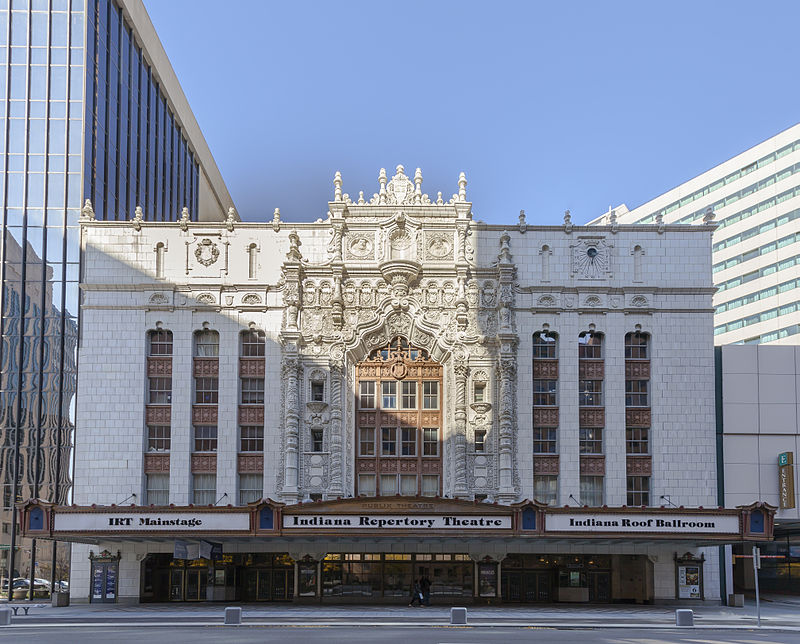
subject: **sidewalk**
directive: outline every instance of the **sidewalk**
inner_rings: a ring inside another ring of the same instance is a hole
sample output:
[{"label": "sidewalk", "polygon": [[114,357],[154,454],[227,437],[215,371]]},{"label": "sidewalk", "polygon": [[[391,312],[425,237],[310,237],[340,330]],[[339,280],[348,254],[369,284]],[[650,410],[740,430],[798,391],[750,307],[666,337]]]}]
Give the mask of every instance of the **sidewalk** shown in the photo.
[{"label": "sidewalk", "polygon": [[[479,626],[576,628],[675,628],[675,607],[626,605],[580,606],[559,604],[535,606],[468,607],[469,626]],[[231,604],[242,606],[244,625],[279,626],[318,625],[341,626],[432,626],[449,624],[450,606],[415,607],[395,606],[256,604]],[[45,607],[31,609],[30,615],[13,617],[12,625],[48,626],[129,624],[146,625],[219,625],[223,622],[224,603],[194,605],[150,604],[136,606],[104,605],[77,605],[59,608]],[[719,629],[750,629],[756,627],[755,605],[748,599],[744,608],[732,608],[721,606],[700,606],[694,609],[695,627]],[[762,599],[762,627],[774,629],[800,631],[800,598],[776,596]]]}]

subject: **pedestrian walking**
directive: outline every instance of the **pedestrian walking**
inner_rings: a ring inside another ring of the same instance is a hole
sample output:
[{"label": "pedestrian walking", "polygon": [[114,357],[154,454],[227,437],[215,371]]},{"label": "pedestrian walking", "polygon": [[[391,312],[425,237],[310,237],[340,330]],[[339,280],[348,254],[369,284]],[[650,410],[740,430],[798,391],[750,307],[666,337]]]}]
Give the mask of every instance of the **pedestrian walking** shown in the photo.
[{"label": "pedestrian walking", "polygon": [[415,579],[413,582],[411,592],[411,600],[408,606],[414,606],[414,602],[416,601],[418,606],[422,606],[423,595],[420,580]]},{"label": "pedestrian walking", "polygon": [[430,594],[432,583],[426,575],[423,575],[420,580],[420,586],[423,597],[422,602],[424,606],[430,606]]}]

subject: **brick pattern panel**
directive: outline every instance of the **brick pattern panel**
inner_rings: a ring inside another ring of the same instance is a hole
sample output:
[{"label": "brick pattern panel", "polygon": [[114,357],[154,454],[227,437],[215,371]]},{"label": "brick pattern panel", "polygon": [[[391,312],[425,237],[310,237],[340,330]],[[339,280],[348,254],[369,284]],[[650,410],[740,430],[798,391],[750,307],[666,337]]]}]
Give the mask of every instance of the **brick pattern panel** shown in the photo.
[{"label": "brick pattern panel", "polygon": [[638,427],[647,428],[651,426],[651,412],[650,408],[628,408],[626,411],[626,427]]},{"label": "brick pattern panel", "polygon": [[240,425],[263,425],[264,421],[264,406],[239,406],[239,421]]},{"label": "brick pattern panel", "polygon": [[147,362],[147,373],[148,377],[172,377],[172,358],[160,357],[148,357]]},{"label": "brick pattern panel", "polygon": [[580,427],[589,428],[597,427],[601,428],[605,426],[605,408],[582,408],[580,410],[579,419]]},{"label": "brick pattern panel", "polygon": [[534,408],[534,427],[558,427],[559,421],[559,407],[549,407],[547,408]]},{"label": "brick pattern panel", "polygon": [[152,425],[170,425],[171,421],[171,406],[153,406],[151,405],[146,407],[146,423]]},{"label": "brick pattern panel", "polygon": [[580,455],[580,473],[583,475],[605,475],[605,457],[602,455]]},{"label": "brick pattern panel", "polygon": [[217,377],[219,374],[219,360],[216,358],[194,358],[194,371],[193,375],[196,377]]},{"label": "brick pattern panel", "polygon": [[191,459],[191,471],[194,473],[216,473],[217,469],[216,454],[192,454]]},{"label": "brick pattern panel", "polygon": [[558,378],[558,360],[548,360],[536,359],[533,364],[533,375],[534,379],[549,379],[554,380]]},{"label": "brick pattern panel", "polygon": [[626,464],[626,473],[630,476],[652,476],[652,457],[649,455],[627,455]]},{"label": "brick pattern panel", "polygon": [[259,454],[238,454],[238,472],[243,473],[263,473],[263,455]]},{"label": "brick pattern panel", "polygon": [[579,360],[579,379],[586,380],[604,380],[604,361]]},{"label": "brick pattern panel", "polygon": [[170,469],[170,459],[169,454],[145,454],[144,461],[144,471],[147,473],[168,473]]},{"label": "brick pattern panel", "polygon": [[536,456],[534,459],[534,473],[541,475],[559,475],[559,456]]},{"label": "brick pattern panel", "polygon": [[376,461],[373,459],[358,459],[358,471],[368,473],[375,472],[376,466]]},{"label": "brick pattern panel", "polygon": [[625,367],[625,376],[627,380],[650,380],[650,361],[646,360],[638,361],[626,360]]},{"label": "brick pattern panel", "polygon": [[193,424],[205,424],[214,425],[218,423],[218,409],[216,405],[194,405],[192,409],[192,420]]},{"label": "brick pattern panel", "polygon": [[239,369],[239,375],[242,377],[264,377],[265,371],[265,358],[240,358]]}]

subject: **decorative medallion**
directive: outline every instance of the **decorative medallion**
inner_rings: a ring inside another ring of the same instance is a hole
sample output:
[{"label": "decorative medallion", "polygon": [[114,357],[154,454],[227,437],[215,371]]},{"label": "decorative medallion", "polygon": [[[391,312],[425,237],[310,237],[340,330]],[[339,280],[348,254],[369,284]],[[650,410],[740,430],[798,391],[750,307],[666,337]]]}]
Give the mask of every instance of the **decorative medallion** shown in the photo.
[{"label": "decorative medallion", "polygon": [[398,380],[405,378],[408,372],[407,366],[401,362],[395,362],[390,368],[392,376]]},{"label": "decorative medallion", "polygon": [[427,245],[427,258],[437,260],[452,259],[453,255],[453,245],[447,233],[438,233],[430,236]]},{"label": "decorative medallion", "polygon": [[386,202],[390,204],[402,205],[413,202],[414,184],[404,173],[404,168],[401,164],[396,167],[396,173],[388,183],[386,190],[387,194]]},{"label": "decorative medallion", "polygon": [[159,305],[164,304],[168,304],[169,302],[168,298],[162,293],[153,293],[149,299],[149,304],[157,304]]},{"label": "decorative medallion", "polygon": [[631,300],[631,306],[640,308],[648,306],[647,298],[641,295],[636,295]]},{"label": "decorative medallion", "polygon": [[350,258],[358,258],[356,259],[371,257],[374,252],[374,246],[373,242],[368,235],[357,235],[350,240],[347,246],[347,256]]},{"label": "decorative medallion", "polygon": [[200,304],[215,304],[217,299],[210,293],[206,292],[199,294],[196,298],[196,302]]},{"label": "decorative medallion", "polygon": [[404,250],[410,247],[413,243],[413,239],[410,233],[404,229],[398,229],[393,232],[390,238],[390,245],[393,250]]},{"label": "decorative medallion", "polygon": [[572,274],[582,279],[604,279],[610,276],[610,247],[603,238],[590,239],[581,239],[579,243],[572,246]]},{"label": "decorative medallion", "polygon": [[216,243],[207,238],[200,241],[195,251],[195,257],[200,264],[207,267],[216,262],[219,257],[220,253]]},{"label": "decorative medallion", "polygon": [[538,298],[537,304],[542,307],[551,307],[555,306],[555,300],[553,296],[549,295],[543,295]]}]

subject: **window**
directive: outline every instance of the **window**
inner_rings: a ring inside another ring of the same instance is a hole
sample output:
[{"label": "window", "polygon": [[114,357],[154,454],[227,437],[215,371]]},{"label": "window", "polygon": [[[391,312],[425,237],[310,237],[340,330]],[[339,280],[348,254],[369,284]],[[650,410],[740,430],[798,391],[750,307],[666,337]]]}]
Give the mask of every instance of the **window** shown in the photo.
[{"label": "window", "polygon": [[417,409],[417,383],[412,381],[404,381],[401,383],[402,399],[402,409]]},{"label": "window", "polygon": [[649,454],[649,428],[626,428],[626,454]]},{"label": "window", "polygon": [[534,433],[534,445],[533,449],[535,454],[555,454],[557,450],[556,438],[557,434],[557,430],[554,428],[540,428],[534,427],[533,431]]},{"label": "window", "polygon": [[244,505],[261,500],[263,493],[263,475],[259,473],[241,473],[239,476],[239,505]]},{"label": "window", "polygon": [[241,357],[265,357],[265,332],[257,330],[244,331],[240,334],[241,342]]},{"label": "window", "polygon": [[316,402],[324,402],[324,381],[311,381],[311,401]]},{"label": "window", "polygon": [[534,475],[534,497],[538,502],[547,503],[552,505],[557,503],[558,479],[557,475]]},{"label": "window", "polygon": [[374,428],[367,428],[361,427],[359,430],[359,456],[375,456],[375,432]]},{"label": "window", "polygon": [[646,506],[650,505],[650,478],[643,476],[627,476],[627,506]]},{"label": "window", "polygon": [[196,425],[194,428],[194,452],[217,452],[217,426]]},{"label": "window", "polygon": [[164,506],[169,505],[169,474],[146,474],[146,484],[145,505],[151,505]]},{"label": "window", "polygon": [[439,385],[438,381],[423,381],[423,409],[439,409]]},{"label": "window", "polygon": [[251,404],[264,405],[264,388],[265,380],[262,378],[241,378],[241,404],[245,405]]},{"label": "window", "polygon": [[422,475],[422,496],[437,496],[439,492],[439,475]]},{"label": "window", "polygon": [[580,496],[582,505],[595,506],[603,506],[603,476],[580,476]]},{"label": "window", "polygon": [[375,409],[375,382],[367,381],[361,381],[359,387],[360,385],[359,407],[362,409]]},{"label": "window", "polygon": [[579,380],[579,406],[602,406],[602,390],[603,380]]},{"label": "window", "polygon": [[401,456],[416,456],[416,428],[400,428],[401,436]]},{"label": "window", "polygon": [[362,496],[375,496],[376,492],[376,480],[374,474],[360,474],[358,477],[358,494]]},{"label": "window", "polygon": [[382,409],[397,409],[397,381],[392,381],[390,382],[382,382]]},{"label": "window", "polygon": [[396,474],[392,474],[388,475],[380,475],[380,496],[392,496],[397,494],[398,490],[397,486],[398,482]]},{"label": "window", "polygon": [[557,380],[544,380],[536,379],[533,381],[534,399],[534,406],[557,406],[557,401],[556,393],[557,391]]},{"label": "window", "polygon": [[216,331],[206,330],[195,332],[195,357],[218,357],[219,353],[219,335]]},{"label": "window", "polygon": [[381,433],[381,456],[397,456],[396,429],[392,427],[390,428],[382,428]]},{"label": "window", "polygon": [[483,429],[476,429],[474,436],[474,450],[477,452],[485,452],[485,447],[486,437],[487,431]]},{"label": "window", "polygon": [[170,450],[170,426],[154,425],[148,425],[148,452],[165,452]]},{"label": "window", "polygon": [[438,456],[439,451],[438,448],[438,428],[423,428],[423,456]]},{"label": "window", "polygon": [[556,334],[548,332],[536,332],[533,337],[533,359],[554,359],[557,357],[556,352]]},{"label": "window", "polygon": [[316,428],[311,430],[311,451],[316,452],[323,452],[323,430]]},{"label": "window", "polygon": [[171,356],[173,347],[172,332],[167,330],[157,330],[149,332],[149,356]]},{"label": "window", "polygon": [[196,505],[213,505],[216,500],[216,474],[211,473],[193,474],[193,503]]},{"label": "window", "polygon": [[602,352],[602,334],[590,332],[584,332],[579,335],[579,359],[600,359],[603,357]]},{"label": "window", "polygon": [[262,452],[264,449],[264,430],[263,426],[240,426],[240,451],[245,452]]},{"label": "window", "polygon": [[602,429],[598,428],[579,428],[579,450],[581,454],[602,454]]},{"label": "window", "polygon": [[195,404],[218,404],[218,378],[195,378]]},{"label": "window", "polygon": [[486,383],[484,382],[475,382],[473,385],[473,401],[476,403],[481,403],[485,401]]},{"label": "window", "polygon": [[417,475],[412,475],[400,474],[400,494],[406,496],[415,496],[418,490]]},{"label": "window", "polygon": [[648,407],[648,380],[626,380],[625,386],[626,390],[625,401],[626,406],[631,407]]},{"label": "window", "polygon": [[149,378],[149,395],[148,400],[149,404],[171,404],[171,378],[155,377],[157,378]]},{"label": "window", "polygon": [[628,333],[625,337],[625,359],[648,359],[648,335],[637,332],[635,333]]}]

